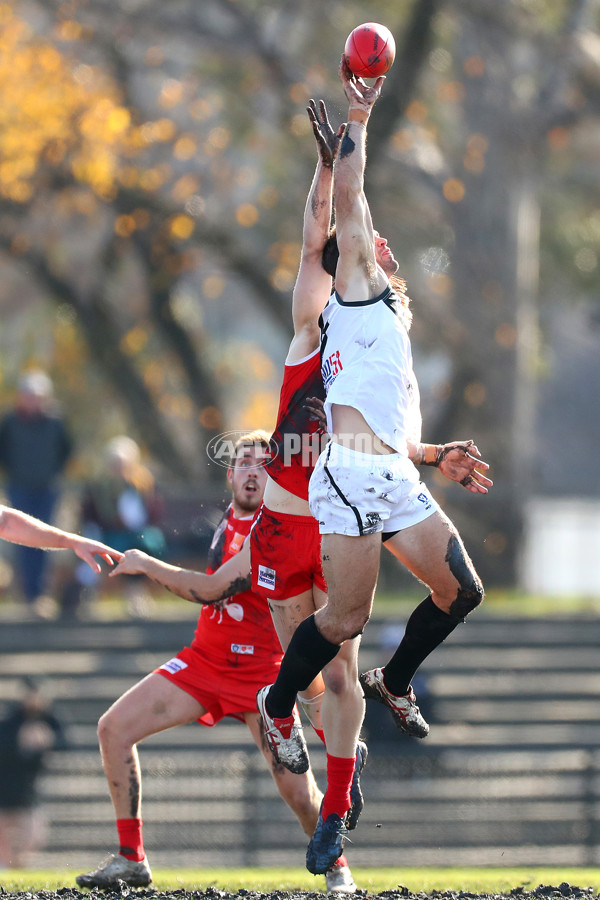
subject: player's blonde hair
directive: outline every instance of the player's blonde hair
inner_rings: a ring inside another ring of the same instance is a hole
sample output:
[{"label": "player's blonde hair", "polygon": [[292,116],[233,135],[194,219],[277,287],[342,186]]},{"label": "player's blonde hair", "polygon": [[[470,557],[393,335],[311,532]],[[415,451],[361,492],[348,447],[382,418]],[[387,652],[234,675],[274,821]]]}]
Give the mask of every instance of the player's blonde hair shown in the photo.
[{"label": "player's blonde hair", "polygon": [[235,465],[240,449],[244,447],[255,447],[259,444],[263,449],[268,451],[270,448],[270,435],[265,430],[257,429],[248,432],[239,436],[234,444],[233,451],[230,463],[232,467]]}]

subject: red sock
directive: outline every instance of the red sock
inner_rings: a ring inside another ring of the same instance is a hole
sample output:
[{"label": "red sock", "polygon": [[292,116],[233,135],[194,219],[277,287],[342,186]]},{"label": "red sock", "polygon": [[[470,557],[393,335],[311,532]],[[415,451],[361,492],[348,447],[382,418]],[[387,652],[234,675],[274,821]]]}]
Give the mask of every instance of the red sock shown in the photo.
[{"label": "red sock", "polygon": [[333,757],[327,753],[327,787],[323,802],[322,815],[324,822],[331,813],[335,813],[343,818],[350,808],[350,789],[354,772],[356,757],[346,758]]},{"label": "red sock", "polygon": [[324,733],[322,729],[317,729],[313,724],[313,729],[315,733],[324,745],[326,745],[325,737]]},{"label": "red sock", "polygon": [[143,823],[141,818],[131,818],[127,819],[117,819],[116,822],[120,846],[119,853],[127,859],[137,861],[142,861],[145,857],[145,852],[143,844],[142,827]]},{"label": "red sock", "polygon": [[347,859],[346,859],[345,855],[341,855],[331,868],[347,867],[348,865]]}]

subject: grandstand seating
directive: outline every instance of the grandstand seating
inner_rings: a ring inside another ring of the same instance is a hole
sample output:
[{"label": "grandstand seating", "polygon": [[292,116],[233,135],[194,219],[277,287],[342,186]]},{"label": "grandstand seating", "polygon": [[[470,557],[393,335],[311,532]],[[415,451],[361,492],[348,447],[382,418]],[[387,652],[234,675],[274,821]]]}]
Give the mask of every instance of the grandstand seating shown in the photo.
[{"label": "grandstand seating", "polygon": [[[431,735],[421,742],[397,733],[383,708],[370,703],[365,725],[371,753],[363,777],[366,808],[346,852],[351,864],[364,866],[441,865],[597,865],[600,861],[600,673],[597,668],[600,622],[592,617],[535,619],[497,616],[481,610],[455,632],[425,664],[418,693],[431,720]],[[21,676],[43,673],[57,709],[68,721],[69,749],[53,753],[43,781],[44,808],[50,823],[47,847],[36,856],[37,866],[73,866],[75,875],[115,849],[116,829],[96,741],[96,720],[117,696],[191,640],[193,620],[150,620],[109,622],[3,622],[0,631],[0,704],[16,696]],[[303,865],[305,839],[293,815],[281,802],[262,759],[243,725],[229,721],[209,730],[192,724],[152,737],[141,745],[146,846],[151,865],[211,866],[232,865]],[[368,625],[361,652],[361,669],[382,664],[389,655],[385,636],[388,623],[376,618]],[[306,728],[316,780],[324,780],[324,753],[319,740]]]}]

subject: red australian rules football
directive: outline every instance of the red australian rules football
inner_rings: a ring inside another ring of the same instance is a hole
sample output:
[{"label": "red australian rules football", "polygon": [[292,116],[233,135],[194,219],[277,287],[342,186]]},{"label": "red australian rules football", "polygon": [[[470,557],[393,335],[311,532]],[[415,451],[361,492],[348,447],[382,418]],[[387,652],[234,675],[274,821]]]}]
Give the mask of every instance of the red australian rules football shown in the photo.
[{"label": "red australian rules football", "polygon": [[370,22],[358,26],[349,34],[345,45],[344,54],[350,69],[358,77],[375,78],[388,72],[392,65],[395,57],[395,41],[393,35],[386,26]]}]

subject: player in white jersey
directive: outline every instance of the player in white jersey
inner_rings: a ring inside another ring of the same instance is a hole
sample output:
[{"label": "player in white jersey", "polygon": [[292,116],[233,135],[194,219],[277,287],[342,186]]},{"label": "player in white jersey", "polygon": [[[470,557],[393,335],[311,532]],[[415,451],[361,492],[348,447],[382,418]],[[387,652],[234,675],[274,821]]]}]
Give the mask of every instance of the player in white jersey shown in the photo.
[{"label": "player in white jersey", "polygon": [[[321,528],[323,568],[329,589],[328,603],[299,624],[286,652],[277,682],[289,686],[289,703],[338,652],[342,643],[362,633],[370,615],[379,568],[382,537],[399,560],[431,590],[429,596],[412,612],[403,641],[388,664],[359,677],[365,695],[386,704],[399,725],[404,716],[418,714],[410,681],[419,665],[483,599],[482,584],[456,530],[419,478],[414,462],[441,466],[452,456],[459,465],[467,463],[461,483],[471,491],[484,493],[491,483],[471,441],[439,447],[420,444],[420,418],[409,338],[410,314],[402,280],[396,278],[397,263],[385,239],[374,231],[363,187],[367,123],[372,107],[382,90],[383,76],[371,87],[353,75],[342,58],[340,75],[349,104],[348,123],[334,170],[334,194],[336,230],[324,254],[323,265],[335,278],[335,290],[322,316],[322,369],[327,395],[325,407],[331,441],[318,460],[308,488],[310,507]],[[321,873],[342,851],[346,831],[344,818],[333,814],[320,818],[307,852],[307,867]],[[324,705],[322,715],[327,745],[336,756],[350,758],[354,754],[360,728],[337,730]]]}]

